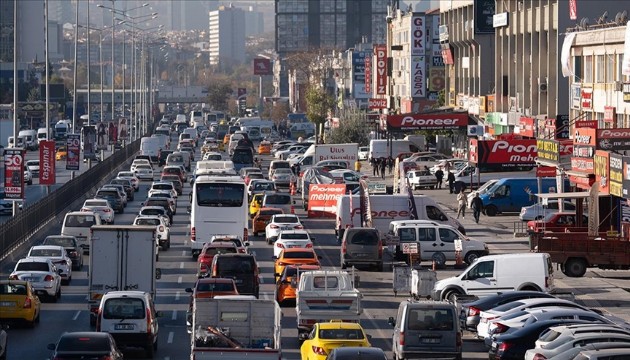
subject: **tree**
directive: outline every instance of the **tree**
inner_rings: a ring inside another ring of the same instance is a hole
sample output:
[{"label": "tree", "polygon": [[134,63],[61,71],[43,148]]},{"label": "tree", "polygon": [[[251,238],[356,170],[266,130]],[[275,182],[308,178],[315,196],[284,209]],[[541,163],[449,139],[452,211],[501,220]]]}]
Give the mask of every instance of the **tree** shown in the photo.
[{"label": "tree", "polygon": [[208,102],[213,109],[217,110],[224,111],[228,109],[228,104],[227,102],[230,95],[233,91],[231,86],[228,82],[220,81],[214,81],[208,88]]},{"label": "tree", "polygon": [[440,108],[444,106],[445,106],[445,89],[443,89],[438,92],[438,97],[436,102],[433,107],[436,109]]},{"label": "tree", "polygon": [[27,101],[30,102],[35,102],[40,100],[40,91],[38,88],[34,87],[32,88],[31,88],[28,94]]},{"label": "tree", "polygon": [[369,145],[369,138],[368,134],[371,128],[367,124],[368,120],[365,113],[349,113],[339,120],[339,127],[331,129],[330,133],[327,136],[327,143],[337,144],[348,143],[358,143],[360,147]]},{"label": "tree", "polygon": [[274,122],[277,126],[280,122],[286,119],[287,119],[289,112],[289,103],[285,101],[276,101],[271,109],[271,113],[270,117]]},{"label": "tree", "polygon": [[335,100],[321,88],[316,86],[310,86],[306,93],[307,110],[306,115],[310,122],[314,123],[316,127],[316,136],[319,129],[325,122],[329,113],[335,105]]}]

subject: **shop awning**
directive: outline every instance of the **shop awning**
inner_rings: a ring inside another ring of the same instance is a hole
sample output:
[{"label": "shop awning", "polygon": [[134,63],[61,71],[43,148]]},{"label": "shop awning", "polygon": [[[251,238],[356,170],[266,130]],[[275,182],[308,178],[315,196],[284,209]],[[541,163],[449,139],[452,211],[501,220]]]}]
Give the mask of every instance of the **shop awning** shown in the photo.
[{"label": "shop awning", "polygon": [[546,193],[536,194],[537,197],[541,199],[582,199],[587,198],[590,196],[589,192],[566,192],[564,193]]}]

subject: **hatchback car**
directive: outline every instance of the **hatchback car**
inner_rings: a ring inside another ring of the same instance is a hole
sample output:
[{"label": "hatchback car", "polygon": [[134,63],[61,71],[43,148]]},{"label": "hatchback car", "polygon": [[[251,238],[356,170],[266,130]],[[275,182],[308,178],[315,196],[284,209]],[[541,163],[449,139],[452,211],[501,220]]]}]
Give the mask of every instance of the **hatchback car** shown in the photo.
[{"label": "hatchback car", "polygon": [[304,341],[300,348],[301,359],[311,359],[315,360],[326,359],[327,355],[334,349],[342,347],[371,347],[368,337],[359,323],[333,321],[322,323],[316,323],[310,333],[303,337]]},{"label": "hatchback car", "polygon": [[134,172],[128,171],[121,171],[117,173],[117,178],[127,179],[130,180],[133,187],[136,192],[139,190],[139,179],[136,177]]},{"label": "hatchback car", "polygon": [[173,198],[177,198],[178,194],[177,191],[172,183],[167,181],[156,181],[152,183],[151,188],[150,188],[148,193],[148,197],[152,196],[152,193],[158,191],[169,191],[172,195]]},{"label": "hatchback car", "polygon": [[62,279],[62,284],[69,284],[72,279],[72,261],[67,254],[64,248],[58,245],[39,245],[35,246],[32,246],[29,251],[27,257],[34,258],[43,258],[51,260],[57,268]]},{"label": "hatchback car", "polygon": [[122,360],[123,356],[114,339],[109,333],[101,332],[73,332],[62,334],[59,340],[56,344],[48,344],[48,349],[54,351],[51,355],[51,359],[62,359],[73,358],[71,359],[94,358],[95,353],[101,358],[111,360]]},{"label": "hatchback car", "polygon": [[154,175],[152,167],[149,165],[138,165],[135,169],[134,171],[136,175],[137,178],[141,180],[153,180]]},{"label": "hatchback car", "polygon": [[129,179],[117,178],[113,178],[108,185],[117,185],[122,186],[125,193],[128,201],[133,201],[135,198],[135,189]]},{"label": "hatchback car", "polygon": [[300,230],[304,228],[298,216],[293,214],[278,214],[272,216],[267,225],[265,229],[265,237],[268,244],[271,244],[276,241],[277,238],[280,231],[293,230]]},{"label": "hatchback car", "polygon": [[82,252],[76,238],[74,236],[56,235],[48,235],[44,240],[41,245],[55,245],[62,246],[65,250],[68,256],[72,261],[72,269],[77,271],[82,269],[83,263],[83,259]]},{"label": "hatchback car", "polygon": [[140,216],[159,216],[163,218],[168,226],[171,224],[169,215],[167,211],[164,207],[160,206],[143,206],[140,210],[138,214]]},{"label": "hatchback car", "polygon": [[276,187],[289,187],[292,183],[295,184],[297,180],[297,178],[293,173],[291,169],[281,168],[277,168],[273,173],[270,179],[276,184]]},{"label": "hatchback car", "polygon": [[106,224],[114,224],[114,209],[110,205],[108,200],[102,199],[86,199],[80,211],[97,213],[100,217],[102,222]]},{"label": "hatchback car", "polygon": [[33,288],[30,282],[19,280],[0,280],[0,323],[12,321],[20,321],[25,323],[29,327],[33,327],[39,322],[41,303]]},{"label": "hatchback car", "polygon": [[155,226],[156,228],[157,243],[160,246],[162,250],[168,250],[170,247],[170,229],[166,222],[164,218],[157,215],[153,216],[137,216],[134,220],[134,225],[142,225]]},{"label": "hatchback car", "polygon": [[178,196],[182,194],[183,192],[183,184],[180,177],[177,175],[161,175],[160,181],[164,181],[172,183],[176,191]]},{"label": "hatchback car", "polygon": [[32,285],[37,295],[47,296],[51,301],[56,302],[61,296],[61,278],[59,271],[50,259],[42,258],[25,258],[18,261],[13,271],[8,278],[11,280],[16,280],[29,281]]}]

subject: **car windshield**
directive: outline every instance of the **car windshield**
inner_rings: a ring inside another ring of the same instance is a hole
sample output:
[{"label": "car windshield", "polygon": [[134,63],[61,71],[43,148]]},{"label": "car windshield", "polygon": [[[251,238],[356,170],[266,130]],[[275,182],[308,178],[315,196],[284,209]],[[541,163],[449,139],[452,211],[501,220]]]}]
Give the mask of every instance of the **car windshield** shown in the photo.
[{"label": "car windshield", "polygon": [[363,332],[359,329],[319,329],[319,339],[342,339],[353,340],[364,339]]},{"label": "car windshield", "polygon": [[116,191],[118,190],[102,190],[97,192],[97,196],[106,197],[118,197],[119,195],[120,194]]},{"label": "car windshield", "polygon": [[292,171],[290,169],[282,168],[278,168],[274,171],[274,175],[292,175]]},{"label": "car windshield", "polygon": [[285,240],[309,240],[309,237],[307,233],[281,233],[279,236],[280,239]]},{"label": "car windshield", "polygon": [[0,295],[27,295],[27,290],[26,285],[22,284],[4,283],[6,284],[0,284]]},{"label": "car windshield", "polygon": [[29,256],[34,257],[58,257],[62,256],[62,254],[61,250],[57,249],[49,249],[47,248],[43,249],[39,248],[35,248],[30,251]]},{"label": "car windshield", "polygon": [[144,218],[142,219],[137,219],[135,223],[135,225],[154,225],[156,226],[161,224],[160,220],[156,218]]},{"label": "car windshield", "polygon": [[273,222],[276,223],[299,223],[299,219],[297,217],[293,216],[276,216],[273,218]]},{"label": "car windshield", "polygon": [[288,259],[313,259],[315,258],[315,254],[314,252],[306,251],[293,251],[289,252],[284,252],[283,257],[283,258]]},{"label": "car windshield", "polygon": [[74,247],[75,245],[73,238],[63,237],[48,237],[44,240],[43,244],[48,245],[56,245],[66,247]]},{"label": "car windshield", "polygon": [[91,226],[96,224],[94,215],[70,215],[66,217],[65,226],[68,227],[91,227]]},{"label": "car windshield", "polygon": [[151,170],[151,167],[148,165],[138,165],[136,168],[139,170]]},{"label": "car windshield", "polygon": [[44,262],[22,262],[17,265],[17,266],[15,270],[18,271],[39,271],[48,272],[49,268],[48,263]]},{"label": "car windshield", "polygon": [[56,350],[59,352],[67,351],[78,352],[93,352],[97,351],[108,352],[110,351],[110,346],[108,338],[105,336],[98,336],[82,335],[78,336],[74,335],[63,335],[58,344]]},{"label": "car windshield", "polygon": [[143,300],[136,298],[113,298],[105,301],[103,308],[103,318],[108,319],[145,319],[145,309]]},{"label": "car windshield", "polygon": [[235,149],[233,156],[232,155],[232,160],[234,164],[251,164],[255,161],[253,161],[253,156],[251,151],[236,151]]}]

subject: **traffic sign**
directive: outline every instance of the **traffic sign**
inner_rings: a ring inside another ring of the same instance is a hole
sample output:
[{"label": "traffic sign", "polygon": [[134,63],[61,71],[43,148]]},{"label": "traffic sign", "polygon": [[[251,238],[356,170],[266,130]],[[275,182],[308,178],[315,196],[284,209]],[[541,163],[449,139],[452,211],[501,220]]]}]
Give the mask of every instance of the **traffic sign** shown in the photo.
[{"label": "traffic sign", "polygon": [[391,245],[395,246],[400,244],[400,238],[401,237],[388,234],[386,236],[386,245]]},{"label": "traffic sign", "polygon": [[418,252],[418,244],[416,243],[402,243],[402,253],[405,254],[417,254]]}]

